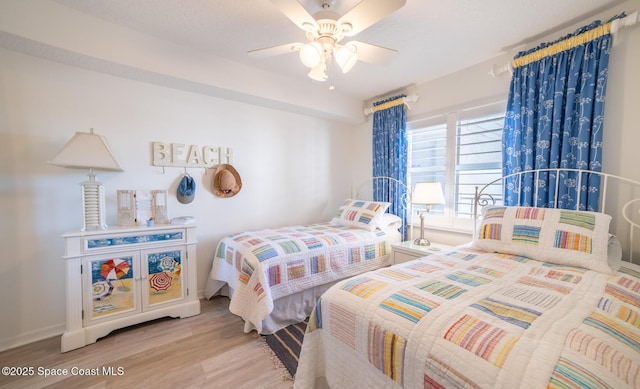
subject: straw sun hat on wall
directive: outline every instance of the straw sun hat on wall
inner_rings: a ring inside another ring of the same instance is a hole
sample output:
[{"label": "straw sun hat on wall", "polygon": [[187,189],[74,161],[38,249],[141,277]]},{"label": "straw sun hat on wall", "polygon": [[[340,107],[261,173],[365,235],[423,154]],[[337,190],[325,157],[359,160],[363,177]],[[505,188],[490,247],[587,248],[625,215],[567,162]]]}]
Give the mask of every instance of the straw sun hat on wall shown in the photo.
[{"label": "straw sun hat on wall", "polygon": [[218,165],[213,177],[213,190],[215,195],[219,197],[232,197],[240,191],[242,187],[242,182],[238,173],[232,165],[228,164],[222,164]]}]

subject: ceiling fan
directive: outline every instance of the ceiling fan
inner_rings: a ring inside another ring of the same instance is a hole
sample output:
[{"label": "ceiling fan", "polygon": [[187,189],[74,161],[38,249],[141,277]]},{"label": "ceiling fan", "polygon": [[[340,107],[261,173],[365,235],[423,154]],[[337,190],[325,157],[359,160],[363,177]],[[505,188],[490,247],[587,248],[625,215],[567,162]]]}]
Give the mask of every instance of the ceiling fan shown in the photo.
[{"label": "ceiling fan", "polygon": [[334,58],[343,73],[347,73],[359,60],[370,63],[387,64],[395,57],[397,51],[379,46],[356,41],[351,41],[341,44],[344,38],[354,36],[405,5],[406,0],[362,0],[345,14],[341,16],[332,10],[333,0],[317,0],[323,9],[312,15],[296,0],[270,0],[273,4],[300,28],[304,31],[308,42],[304,43],[297,42],[261,49],[249,51],[248,56],[256,58],[261,58],[298,51],[302,63],[310,69],[308,76],[317,81],[324,81],[328,78],[327,71],[327,66]]}]

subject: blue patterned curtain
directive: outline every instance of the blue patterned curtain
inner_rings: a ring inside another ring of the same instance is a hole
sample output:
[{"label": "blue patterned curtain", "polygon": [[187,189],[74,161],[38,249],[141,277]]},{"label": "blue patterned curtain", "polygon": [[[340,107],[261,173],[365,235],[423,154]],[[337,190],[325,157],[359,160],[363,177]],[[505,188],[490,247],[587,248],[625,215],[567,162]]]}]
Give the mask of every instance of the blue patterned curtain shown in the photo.
[{"label": "blue patterned curtain", "polygon": [[[514,72],[511,82],[503,135],[503,175],[507,175],[526,170],[552,168],[571,168],[601,171],[603,120],[609,53],[611,43],[610,24],[601,25],[600,21],[596,21],[559,40],[519,54],[514,59]],[[539,186],[537,191],[533,190],[534,175],[528,175],[521,180],[512,179],[505,182],[505,204],[546,207],[556,207],[574,209],[579,198],[578,209],[597,211],[600,192],[599,177],[583,174],[581,178],[575,173],[557,175],[553,173],[539,173],[537,178]],[[573,47],[560,51],[554,45],[559,42]],[[559,192],[555,193],[556,180],[560,181]]]},{"label": "blue patterned curtain", "polygon": [[[389,99],[374,103],[373,126],[373,177],[384,176],[391,177],[406,185],[407,163],[407,143],[405,106],[403,100],[404,94]],[[389,212],[402,217],[406,204],[406,191],[404,185],[393,185],[387,180],[373,180],[373,200],[391,202]],[[406,226],[402,225],[401,233],[406,237]]]}]

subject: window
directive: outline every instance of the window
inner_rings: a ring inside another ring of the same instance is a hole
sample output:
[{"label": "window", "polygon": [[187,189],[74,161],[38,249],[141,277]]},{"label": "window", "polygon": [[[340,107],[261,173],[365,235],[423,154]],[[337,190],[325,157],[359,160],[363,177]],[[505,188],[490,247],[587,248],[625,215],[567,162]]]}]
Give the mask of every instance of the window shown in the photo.
[{"label": "window", "polygon": [[[408,183],[412,189],[417,182],[440,182],[444,191],[446,204],[432,206],[429,215],[431,225],[436,224],[442,227],[469,228],[473,213],[473,203],[476,187],[481,188],[486,184],[502,176],[502,131],[504,120],[504,103],[497,103],[485,106],[432,117],[408,123],[409,154]],[[502,196],[502,189],[499,182],[490,188],[489,192],[499,201]],[[414,205],[418,209],[424,209],[424,206]]]}]

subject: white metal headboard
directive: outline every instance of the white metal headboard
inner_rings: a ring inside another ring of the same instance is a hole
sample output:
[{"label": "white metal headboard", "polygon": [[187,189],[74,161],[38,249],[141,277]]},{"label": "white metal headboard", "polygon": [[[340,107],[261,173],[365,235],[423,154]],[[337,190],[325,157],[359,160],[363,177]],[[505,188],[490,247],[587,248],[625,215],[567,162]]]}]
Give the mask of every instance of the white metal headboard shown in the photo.
[{"label": "white metal headboard", "polygon": [[[534,207],[538,207],[538,199],[539,187],[547,183],[539,181],[540,173],[555,173],[558,178],[563,173],[572,173],[577,176],[576,188],[583,188],[583,177],[600,177],[599,212],[611,215],[613,219],[610,226],[610,232],[620,237],[628,236],[628,240],[620,239],[622,246],[628,254],[626,260],[633,262],[633,253],[640,250],[634,243],[634,230],[640,227],[640,182],[615,175],[594,171],[578,169],[550,168],[548,169],[528,170],[507,175],[493,181],[480,188],[476,187],[473,210],[474,228],[473,235],[476,239],[479,214],[479,207],[490,205],[500,204],[500,199],[488,192],[490,188],[494,188],[499,185],[503,197],[506,179],[515,179],[517,188],[521,187],[523,177],[533,175]],[[554,207],[557,207],[559,199],[558,193],[561,180],[556,178]],[[576,210],[579,206],[582,190],[577,190]],[[614,213],[605,211],[614,207]],[[522,197],[522,192],[518,192],[519,201]],[[621,208],[618,204],[623,204]]]},{"label": "white metal headboard", "polygon": [[412,239],[413,235],[409,224],[408,215],[412,215],[411,190],[406,184],[392,177],[384,176],[377,176],[363,182],[353,189],[352,198],[364,200],[373,200],[373,187],[375,183],[387,188],[388,194],[398,193],[398,189],[404,189],[404,194],[400,200],[400,208],[394,213],[402,219],[403,226],[408,230],[409,238]]}]

